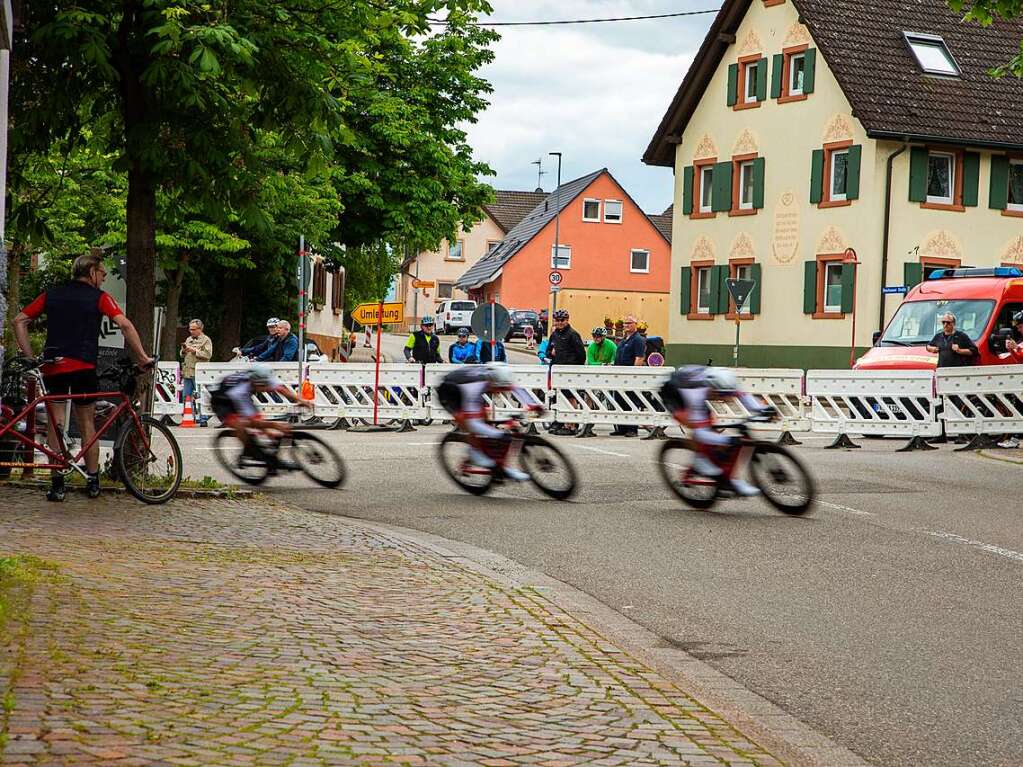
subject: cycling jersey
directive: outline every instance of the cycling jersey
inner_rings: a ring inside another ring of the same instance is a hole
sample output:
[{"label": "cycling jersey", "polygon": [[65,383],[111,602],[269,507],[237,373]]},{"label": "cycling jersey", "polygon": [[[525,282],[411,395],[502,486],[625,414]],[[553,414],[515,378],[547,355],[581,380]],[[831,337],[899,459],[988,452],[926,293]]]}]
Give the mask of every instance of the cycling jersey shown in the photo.
[{"label": "cycling jersey", "polygon": [[[229,416],[233,415],[248,418],[256,417],[259,413],[253,400],[253,390],[250,372],[244,371],[227,375],[211,393],[211,402],[214,412],[222,422]],[[272,390],[283,387],[283,383],[275,378],[271,378],[267,385],[267,389]]]},{"label": "cycling jersey", "polygon": [[[690,428],[694,439],[707,445],[726,445],[732,443],[730,437],[713,429],[714,415],[707,403],[713,389],[707,380],[705,366],[687,366],[678,369],[662,387],[661,396],[667,407]],[[764,406],[753,397],[737,390],[731,396],[738,400],[750,412],[755,414],[765,410]]]},{"label": "cycling jersey", "polygon": [[41,371],[45,377],[95,369],[98,356],[98,344],[103,316],[112,320],[124,313],[109,294],[81,281],[76,280],[42,293],[24,309],[23,313],[32,320],[45,313],[47,317],[46,353],[62,357],[59,362],[42,366]]}]

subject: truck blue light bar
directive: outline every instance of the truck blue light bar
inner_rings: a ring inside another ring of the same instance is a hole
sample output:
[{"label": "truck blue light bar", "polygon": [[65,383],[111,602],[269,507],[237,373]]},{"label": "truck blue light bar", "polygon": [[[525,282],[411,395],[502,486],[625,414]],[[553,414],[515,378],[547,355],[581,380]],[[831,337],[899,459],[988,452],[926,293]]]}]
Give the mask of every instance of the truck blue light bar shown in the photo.
[{"label": "truck blue light bar", "polygon": [[1016,267],[969,268],[949,268],[932,270],[928,276],[927,280],[934,280],[954,278],[983,277],[1015,278],[1023,277],[1023,271]]}]

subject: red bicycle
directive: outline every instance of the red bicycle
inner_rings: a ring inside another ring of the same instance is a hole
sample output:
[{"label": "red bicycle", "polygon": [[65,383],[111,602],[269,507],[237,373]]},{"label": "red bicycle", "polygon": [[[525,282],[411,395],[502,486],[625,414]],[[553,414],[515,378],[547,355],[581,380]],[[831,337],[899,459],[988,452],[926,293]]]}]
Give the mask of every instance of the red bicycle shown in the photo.
[{"label": "red bicycle", "polygon": [[[147,414],[140,415],[134,397],[138,376],[145,373],[125,360],[103,374],[102,378],[115,378],[119,389],[82,395],[46,394],[40,367],[56,359],[15,357],[4,366],[4,382],[34,380],[38,394],[29,400],[21,395],[22,387],[8,384],[0,405],[0,444],[7,447],[0,452],[1,458],[12,458],[18,447],[27,454],[23,460],[0,460],[0,468],[9,470],[15,468],[51,469],[66,476],[76,472],[85,477],[85,469],[80,463],[90,448],[108,432],[117,432],[113,444],[113,471],[133,496],[148,504],[161,504],[172,498],[180,486],[183,470],[180,448],[172,434],[165,426]],[[107,403],[106,408],[97,407],[95,435],[72,455],[64,429],[55,428],[61,450],[55,452],[45,441],[46,427],[41,429],[42,439],[33,439],[31,435],[41,405],[49,424],[57,424],[55,405],[82,400],[97,401],[98,406]],[[37,450],[47,460],[42,463],[33,462]]]}]

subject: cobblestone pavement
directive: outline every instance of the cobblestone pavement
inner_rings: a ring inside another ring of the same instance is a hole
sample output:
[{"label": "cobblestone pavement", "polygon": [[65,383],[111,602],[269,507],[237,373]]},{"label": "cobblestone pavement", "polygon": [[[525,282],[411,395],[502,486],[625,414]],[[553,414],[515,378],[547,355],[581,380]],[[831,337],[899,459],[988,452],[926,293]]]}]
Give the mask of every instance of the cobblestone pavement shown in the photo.
[{"label": "cobblestone pavement", "polygon": [[59,565],[58,576],[37,583],[24,632],[0,654],[0,702],[9,686],[7,710],[0,707],[0,765],[279,765],[394,764],[465,765],[779,765],[775,759],[714,713],[533,591],[505,586],[416,545],[331,516],[308,513],[260,500],[179,501],[158,509],[112,497],[91,505],[77,494],[60,506],[46,505],[35,491],[4,490],[0,499],[0,554],[29,553]]}]

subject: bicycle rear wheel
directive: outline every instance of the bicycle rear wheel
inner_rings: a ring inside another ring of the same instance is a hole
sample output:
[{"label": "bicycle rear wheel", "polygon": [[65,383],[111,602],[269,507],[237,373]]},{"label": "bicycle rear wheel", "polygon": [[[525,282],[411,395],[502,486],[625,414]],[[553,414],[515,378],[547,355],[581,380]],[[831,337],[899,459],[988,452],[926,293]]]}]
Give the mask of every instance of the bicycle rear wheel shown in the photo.
[{"label": "bicycle rear wheel", "polygon": [[814,481],[806,468],[792,453],[784,447],[773,443],[755,442],[749,464],[750,477],[761,490],[765,499],[777,510],[790,515],[801,515],[806,513],[812,506],[816,498],[816,490]]},{"label": "bicycle rear wheel", "polygon": [[495,480],[491,471],[474,466],[469,460],[468,454],[469,446],[467,434],[456,431],[452,431],[444,436],[438,448],[438,457],[445,472],[460,488],[474,495],[482,496],[490,490]]},{"label": "bicycle rear wheel", "polygon": [[231,430],[223,429],[216,433],[214,440],[214,453],[218,461],[224,469],[237,479],[251,485],[260,485],[265,481],[269,473],[269,465],[266,461],[260,460],[244,455],[244,445]]},{"label": "bicycle rear wheel", "polygon": [[140,417],[142,429],[137,428],[134,419],[128,421],[123,427],[115,442],[114,457],[119,476],[126,488],[134,497],[148,504],[163,504],[176,494],[182,480],[183,468],[180,449],[171,431],[157,420],[147,415]]},{"label": "bicycle rear wheel", "polygon": [[345,465],[339,454],[328,444],[316,435],[300,431],[294,431],[290,438],[290,459],[312,480],[323,487],[336,488],[342,485],[347,475]]},{"label": "bicycle rear wheel", "polygon": [[523,470],[528,473],[533,484],[543,493],[557,500],[566,500],[574,494],[577,487],[577,476],[574,468],[568,458],[554,445],[545,438],[534,435],[526,435],[523,439],[519,460]]},{"label": "bicycle rear wheel", "polygon": [[670,490],[685,503],[693,508],[704,510],[711,508],[717,500],[720,485],[716,478],[706,477],[693,472],[691,467],[696,454],[696,446],[689,440],[676,438],[665,441],[661,447],[658,464],[664,481]]}]

